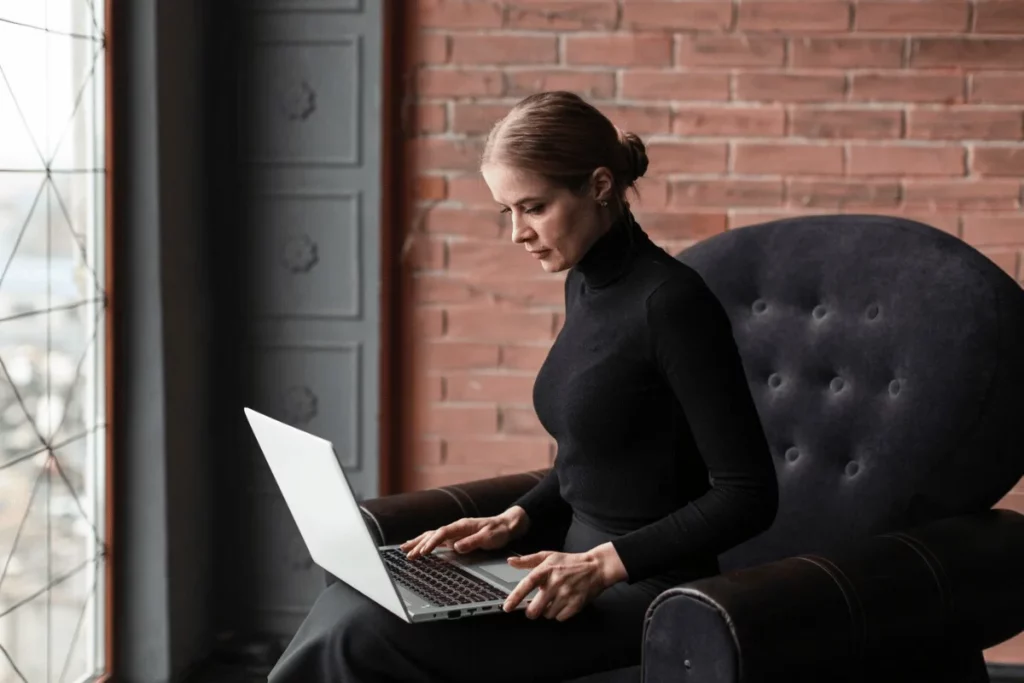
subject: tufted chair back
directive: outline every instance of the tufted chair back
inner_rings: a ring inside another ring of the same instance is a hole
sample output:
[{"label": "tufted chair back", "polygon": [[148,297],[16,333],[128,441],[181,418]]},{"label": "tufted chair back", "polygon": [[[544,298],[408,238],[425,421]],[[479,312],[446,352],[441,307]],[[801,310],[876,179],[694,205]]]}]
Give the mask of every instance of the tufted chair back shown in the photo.
[{"label": "tufted chair back", "polygon": [[1024,294],[1017,283],[982,254],[955,237],[918,222],[878,215],[832,215],[786,219],[729,231],[693,245],[676,256],[701,274],[727,310],[775,464],[780,487],[780,507],[771,529],[720,557],[723,571],[808,552],[829,550],[857,537],[993,507],[1024,474],[1024,447],[1020,446],[1024,421]]}]

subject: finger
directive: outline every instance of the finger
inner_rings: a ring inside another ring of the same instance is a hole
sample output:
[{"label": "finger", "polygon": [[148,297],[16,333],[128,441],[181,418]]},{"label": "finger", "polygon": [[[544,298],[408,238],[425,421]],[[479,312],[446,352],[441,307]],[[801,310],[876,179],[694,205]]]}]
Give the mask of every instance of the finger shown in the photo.
[{"label": "finger", "polygon": [[428,532],[423,532],[417,536],[404,542],[399,546],[403,550],[407,550],[410,548],[415,546]]},{"label": "finger", "polygon": [[526,618],[535,619],[543,616],[548,606],[556,598],[551,589],[545,586],[539,589],[537,595],[526,609]]},{"label": "finger", "polygon": [[508,558],[510,563],[514,566],[522,568],[533,567],[539,564],[550,555],[554,551],[540,551],[532,554],[517,556],[512,556]]},{"label": "finger", "polygon": [[565,605],[561,611],[555,617],[557,621],[564,621],[575,615],[578,610],[578,605],[570,601],[569,603]]},{"label": "finger", "polygon": [[449,533],[449,528],[446,526],[438,529],[426,540],[423,550],[423,554],[429,554],[442,541],[446,538]]},{"label": "finger", "polygon": [[555,595],[544,608],[543,615],[546,619],[552,619],[561,612],[565,605],[566,601],[563,596]]},{"label": "finger", "polygon": [[514,610],[524,596],[530,593],[539,581],[539,577],[535,572],[531,572],[519,582],[514,590],[508,596],[502,608],[507,612]]},{"label": "finger", "polygon": [[456,542],[454,545],[455,550],[462,552],[466,552],[476,547],[486,539],[487,535],[487,530],[481,530]]},{"label": "finger", "polygon": [[442,530],[436,529],[427,532],[423,539],[418,544],[411,554],[413,557],[418,556],[430,551],[426,550],[432,538]]}]

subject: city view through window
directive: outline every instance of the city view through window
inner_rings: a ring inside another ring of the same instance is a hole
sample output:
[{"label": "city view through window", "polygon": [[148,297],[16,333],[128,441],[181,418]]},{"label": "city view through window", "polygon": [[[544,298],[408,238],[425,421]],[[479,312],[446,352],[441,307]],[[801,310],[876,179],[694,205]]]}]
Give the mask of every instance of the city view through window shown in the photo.
[{"label": "city view through window", "polygon": [[104,533],[106,440],[104,211],[105,183],[104,0],[0,0],[0,305],[0,683],[51,683],[89,680],[104,669]]}]

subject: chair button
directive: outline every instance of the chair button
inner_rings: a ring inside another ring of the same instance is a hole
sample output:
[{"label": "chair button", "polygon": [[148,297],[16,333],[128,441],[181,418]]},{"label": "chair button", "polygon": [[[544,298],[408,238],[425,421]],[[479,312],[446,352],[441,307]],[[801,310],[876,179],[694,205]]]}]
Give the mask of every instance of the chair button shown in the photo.
[{"label": "chair button", "polygon": [[841,391],[845,386],[845,381],[840,377],[836,377],[831,380],[830,385],[831,390],[837,393]]}]

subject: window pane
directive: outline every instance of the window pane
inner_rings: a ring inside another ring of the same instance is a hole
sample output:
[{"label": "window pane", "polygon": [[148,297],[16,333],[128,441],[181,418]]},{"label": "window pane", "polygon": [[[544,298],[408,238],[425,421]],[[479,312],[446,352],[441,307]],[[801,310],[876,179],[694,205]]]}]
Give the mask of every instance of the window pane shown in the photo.
[{"label": "window pane", "polygon": [[0,305],[0,683],[78,681],[104,671],[103,547],[105,436],[105,309],[103,248],[105,211],[103,4],[89,0],[0,0]]}]

